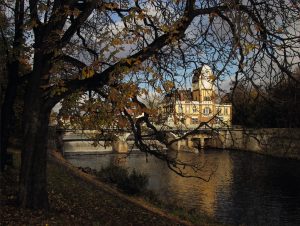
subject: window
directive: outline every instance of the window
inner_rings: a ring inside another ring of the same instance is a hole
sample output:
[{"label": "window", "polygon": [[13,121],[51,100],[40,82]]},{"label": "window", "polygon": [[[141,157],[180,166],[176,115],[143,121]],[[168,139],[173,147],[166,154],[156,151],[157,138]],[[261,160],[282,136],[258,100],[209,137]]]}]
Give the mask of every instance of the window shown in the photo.
[{"label": "window", "polygon": [[211,113],[211,109],[209,107],[205,107],[203,110],[203,114],[205,115],[209,115]]},{"label": "window", "polygon": [[211,97],[209,96],[204,96],[204,101],[211,101]]},{"label": "window", "polygon": [[224,114],[227,115],[228,115],[228,108],[225,108],[224,110]]},{"label": "window", "polygon": [[178,105],[178,111],[179,113],[183,113],[183,108],[181,104],[179,107]]},{"label": "window", "polygon": [[197,107],[195,106],[193,106],[193,113],[197,113]]},{"label": "window", "polygon": [[192,118],[191,121],[192,124],[198,124],[199,122],[198,118]]}]

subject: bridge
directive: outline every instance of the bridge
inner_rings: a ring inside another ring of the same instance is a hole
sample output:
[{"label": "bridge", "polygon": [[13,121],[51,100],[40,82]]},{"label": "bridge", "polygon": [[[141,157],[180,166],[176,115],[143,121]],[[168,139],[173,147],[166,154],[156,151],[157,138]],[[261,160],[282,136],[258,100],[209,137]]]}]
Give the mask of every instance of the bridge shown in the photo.
[{"label": "bridge", "polygon": [[[102,130],[103,136],[97,137],[98,130],[85,130],[63,129],[57,129],[57,131],[60,135],[61,146],[65,153],[70,152],[86,152],[90,153],[103,152],[109,152],[128,153],[129,147],[134,149],[134,137],[131,130],[125,129],[120,130],[118,129],[107,128]],[[149,143],[153,142],[158,145],[163,149],[172,149],[178,151],[184,150],[197,152],[199,149],[203,149],[207,143],[206,141],[211,139],[216,136],[219,137],[219,134],[223,134],[229,130],[217,128],[219,129],[203,128],[199,129],[196,133],[186,136],[185,139],[179,139],[183,135],[191,131],[194,128],[169,128],[157,127],[157,131],[164,132],[167,136],[167,141],[172,143],[167,147],[155,140],[154,134],[149,131],[145,130],[143,136],[144,140]],[[92,143],[98,144],[98,147]],[[178,139],[173,143],[174,139]]]}]

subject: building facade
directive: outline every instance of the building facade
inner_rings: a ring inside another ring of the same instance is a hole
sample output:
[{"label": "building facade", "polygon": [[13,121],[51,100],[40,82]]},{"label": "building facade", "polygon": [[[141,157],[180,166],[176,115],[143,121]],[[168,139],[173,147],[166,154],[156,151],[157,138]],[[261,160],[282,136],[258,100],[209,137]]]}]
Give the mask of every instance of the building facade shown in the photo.
[{"label": "building facade", "polygon": [[232,119],[232,105],[229,103],[220,103],[221,97],[217,95],[217,88],[215,84],[215,79],[212,71],[210,67],[205,65],[201,68],[195,71],[192,80],[192,89],[188,90],[176,90],[176,92],[167,96],[164,103],[162,106],[163,115],[167,115],[169,124],[175,123],[174,124],[182,123],[188,126],[196,126],[203,122],[209,122],[209,126],[218,127],[230,127]]}]

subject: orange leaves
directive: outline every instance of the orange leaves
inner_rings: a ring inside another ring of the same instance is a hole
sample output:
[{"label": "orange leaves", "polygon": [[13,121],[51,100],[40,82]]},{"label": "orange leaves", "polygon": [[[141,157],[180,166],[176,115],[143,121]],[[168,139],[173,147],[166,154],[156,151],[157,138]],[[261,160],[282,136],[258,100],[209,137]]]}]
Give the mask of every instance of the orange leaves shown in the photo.
[{"label": "orange leaves", "polygon": [[112,45],[117,46],[123,44],[123,41],[119,38],[114,38],[111,42]]},{"label": "orange leaves", "polygon": [[154,90],[158,93],[161,94],[162,93],[162,89],[159,87],[158,87]]},{"label": "orange leaves", "polygon": [[110,90],[109,96],[108,94],[108,99],[114,102],[118,100],[119,99],[118,95],[119,97],[119,94],[117,90],[113,88]]},{"label": "orange leaves", "polygon": [[137,95],[138,91],[138,88],[136,84],[132,83],[127,83],[120,85],[120,89],[123,91],[123,95],[128,98],[132,98]]},{"label": "orange leaves", "polygon": [[209,14],[209,20],[211,21],[216,17],[218,16],[218,13],[214,12],[213,12]]},{"label": "orange leaves", "polygon": [[276,31],[278,33],[283,33],[284,32],[284,28],[283,27],[279,27]]},{"label": "orange leaves", "polygon": [[125,118],[121,117],[119,117],[117,121],[118,126],[121,128],[127,127],[128,126],[128,122]]},{"label": "orange leaves", "polygon": [[137,66],[141,64],[142,63],[140,59],[138,58],[125,58],[122,60],[125,64],[126,63],[130,66],[134,65]]}]

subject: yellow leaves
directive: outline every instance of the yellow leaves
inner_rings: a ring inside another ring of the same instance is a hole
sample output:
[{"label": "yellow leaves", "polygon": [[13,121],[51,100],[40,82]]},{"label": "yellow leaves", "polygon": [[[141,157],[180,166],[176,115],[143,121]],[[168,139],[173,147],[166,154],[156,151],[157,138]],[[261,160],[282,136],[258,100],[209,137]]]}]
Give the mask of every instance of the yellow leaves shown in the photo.
[{"label": "yellow leaves", "polygon": [[162,31],[166,33],[169,32],[170,28],[168,25],[165,24],[160,27]]},{"label": "yellow leaves", "polygon": [[133,61],[134,60],[130,58],[126,58],[125,60],[124,58],[124,62],[125,62],[130,65],[131,65]]},{"label": "yellow leaves", "polygon": [[[122,59],[122,62],[129,65],[129,66],[133,66],[138,67],[142,64],[142,61],[138,58],[126,58]],[[127,67],[125,67],[124,71],[126,68],[131,69]],[[130,68],[133,70],[136,68]]]},{"label": "yellow leaves", "polygon": [[54,96],[58,96],[67,91],[68,89],[66,87],[62,86],[59,86],[55,87],[55,88],[51,90],[50,96],[52,97]]},{"label": "yellow leaves", "polygon": [[246,43],[244,46],[244,54],[247,55],[253,51],[253,50],[257,48],[258,47],[254,44],[250,43]]},{"label": "yellow leaves", "polygon": [[166,81],[163,85],[165,90],[167,91],[165,92],[168,92],[174,88],[175,87],[174,82],[170,81]]},{"label": "yellow leaves", "polygon": [[83,79],[92,77],[95,73],[94,69],[91,67],[85,67],[82,69],[82,73]]}]

